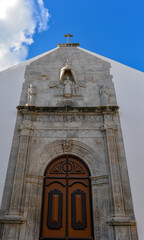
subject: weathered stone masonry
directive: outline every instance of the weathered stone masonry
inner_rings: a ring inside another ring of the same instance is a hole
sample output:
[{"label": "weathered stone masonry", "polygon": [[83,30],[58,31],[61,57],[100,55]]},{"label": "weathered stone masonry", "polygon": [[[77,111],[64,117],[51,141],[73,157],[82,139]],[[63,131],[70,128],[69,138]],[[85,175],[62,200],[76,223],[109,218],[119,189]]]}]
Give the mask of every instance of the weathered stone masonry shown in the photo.
[{"label": "weathered stone masonry", "polygon": [[[125,156],[118,111],[112,77],[110,74],[110,64],[82,51],[75,44],[71,46],[66,44],[61,46],[56,50],[49,54],[33,62],[26,68],[25,77],[19,106],[18,107],[18,115],[10,159],[10,163],[16,164],[13,171],[9,166],[3,198],[0,220],[1,226],[1,240],[39,240],[41,208],[44,171],[50,162],[57,157],[68,154],[78,157],[84,161],[90,170],[91,174],[94,232],[95,240],[138,240],[129,183]],[[13,179],[10,185],[10,179]]]}]

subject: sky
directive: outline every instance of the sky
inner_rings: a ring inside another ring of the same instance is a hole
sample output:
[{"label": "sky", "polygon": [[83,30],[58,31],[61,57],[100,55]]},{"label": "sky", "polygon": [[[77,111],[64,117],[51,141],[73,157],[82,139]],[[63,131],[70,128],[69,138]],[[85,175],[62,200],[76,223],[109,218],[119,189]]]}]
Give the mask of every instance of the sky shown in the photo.
[{"label": "sky", "polygon": [[57,47],[57,43],[66,43],[66,39],[63,35],[69,33],[74,35],[69,41],[79,43],[81,47],[124,64],[141,71],[144,71],[144,63],[143,59],[144,53],[144,0],[102,0],[100,1],[94,0],[26,0],[0,0],[0,71],[50,50]]}]

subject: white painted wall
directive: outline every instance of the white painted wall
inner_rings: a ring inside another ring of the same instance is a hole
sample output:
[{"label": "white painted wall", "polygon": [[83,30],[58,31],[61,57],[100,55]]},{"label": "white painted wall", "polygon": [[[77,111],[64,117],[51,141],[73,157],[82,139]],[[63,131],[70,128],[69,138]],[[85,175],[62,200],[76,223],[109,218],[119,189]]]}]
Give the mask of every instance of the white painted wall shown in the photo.
[{"label": "white painted wall", "polygon": [[22,87],[22,84],[24,80],[24,75],[25,65],[21,65],[16,67],[10,68],[4,71],[0,72],[0,125],[0,203],[2,196],[6,173],[9,159],[11,147],[15,124],[17,111],[16,107],[19,103],[20,96]]},{"label": "white painted wall", "polygon": [[143,105],[144,101],[144,73],[114,62],[111,63],[112,68],[111,73],[113,74],[114,78],[113,77],[118,104],[120,107],[119,112],[120,110],[120,117],[122,130],[127,162],[130,181],[131,188],[134,207],[135,214],[137,222],[138,232],[139,236],[139,240],[144,240],[144,213],[143,215],[144,207],[144,122],[144,109]]},{"label": "white painted wall", "polygon": [[[128,67],[114,61],[82,49],[83,50],[93,55],[101,58],[111,63],[111,73],[113,76],[113,80],[115,87],[118,105],[120,106],[120,116],[127,161],[130,181],[135,212],[137,223],[138,228],[139,240],[144,240],[144,219],[143,215],[144,191],[144,179],[143,175],[144,167],[144,126],[143,122],[144,116],[144,109],[143,105],[144,99],[144,73]],[[24,80],[24,75],[25,67],[29,62],[47,54],[46,53],[36,58],[6,70],[0,73],[0,103],[1,107],[0,122],[0,191],[0,203],[1,201],[2,195],[6,173],[10,152],[16,117],[16,107],[19,103],[20,96],[21,92],[22,84]]]},{"label": "white painted wall", "polygon": [[12,141],[13,137],[16,118],[17,111],[16,107],[20,104],[19,103],[22,87],[22,85],[24,81],[24,76],[26,65],[28,65],[30,62],[35,60],[47,54],[56,50],[58,48],[55,48],[50,51],[24,62],[1,72],[0,73],[0,127],[0,205],[2,204],[1,203],[3,192],[8,163],[10,154]]}]

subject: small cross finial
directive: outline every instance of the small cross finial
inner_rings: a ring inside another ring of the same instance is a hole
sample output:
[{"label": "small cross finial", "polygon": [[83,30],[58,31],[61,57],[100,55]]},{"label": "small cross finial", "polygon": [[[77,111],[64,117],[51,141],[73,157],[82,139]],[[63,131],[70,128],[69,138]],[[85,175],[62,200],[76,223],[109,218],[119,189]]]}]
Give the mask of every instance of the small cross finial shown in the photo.
[{"label": "small cross finial", "polygon": [[63,36],[66,37],[67,37],[67,44],[69,44],[69,37],[73,37],[73,35],[69,34]]}]

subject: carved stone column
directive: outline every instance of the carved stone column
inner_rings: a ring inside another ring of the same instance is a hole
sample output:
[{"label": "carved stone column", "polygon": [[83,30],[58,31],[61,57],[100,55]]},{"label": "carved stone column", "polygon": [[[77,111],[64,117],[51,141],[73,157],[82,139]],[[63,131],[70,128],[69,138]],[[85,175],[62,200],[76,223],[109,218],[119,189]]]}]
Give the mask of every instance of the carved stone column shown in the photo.
[{"label": "carved stone column", "polygon": [[[105,220],[107,216],[110,213],[107,211],[107,207],[108,199],[107,201],[108,191],[108,185],[109,187],[108,176],[106,175],[101,175],[99,176],[91,177],[92,195],[93,199],[93,211],[94,225],[94,229],[95,239],[97,240],[104,239],[108,239],[108,225]],[[112,237],[111,239],[113,239]]]},{"label": "carved stone column", "polygon": [[107,144],[108,155],[109,163],[109,167],[111,180],[112,190],[113,199],[114,209],[114,216],[121,216],[125,215],[123,197],[122,192],[120,175],[119,168],[118,156],[116,143],[115,138],[115,131],[117,127],[115,123],[113,122],[107,122],[106,119],[107,119],[105,115],[104,118],[105,116],[105,122],[104,122],[102,130],[105,130],[106,134]]},{"label": "carved stone column", "polygon": [[20,141],[18,155],[16,168],[15,173],[14,183],[13,188],[11,202],[10,207],[9,214],[18,215],[20,210],[20,206],[22,193],[22,189],[24,177],[25,168],[27,155],[28,145],[29,141],[29,137],[32,135],[33,129],[31,122],[32,121],[26,120],[20,125],[19,131],[20,129]]},{"label": "carved stone column", "polygon": [[104,113],[104,123],[102,129],[106,134],[107,150],[108,154],[109,168],[111,184],[112,199],[113,205],[113,212],[111,218],[107,221],[110,225],[115,226],[116,240],[125,239],[131,240],[130,228],[129,226],[133,224],[130,218],[127,217],[125,213],[124,202],[122,187],[121,183],[121,179],[119,163],[119,158],[118,154],[116,141],[115,132],[117,130],[117,126],[115,122],[112,119],[112,115],[107,113]]},{"label": "carved stone column", "polygon": [[[15,172],[13,188],[9,212],[9,215],[5,216],[3,219],[4,223],[5,223],[4,227],[3,240],[14,240],[18,239],[19,231],[19,226],[23,221],[22,217],[20,214],[21,200],[22,196],[23,184],[25,172],[26,162],[28,149],[29,139],[32,134],[33,130],[32,124],[30,120],[25,120],[20,126],[19,131],[20,129],[20,140],[18,154],[16,167]],[[10,226],[8,225],[11,224]]]}]

